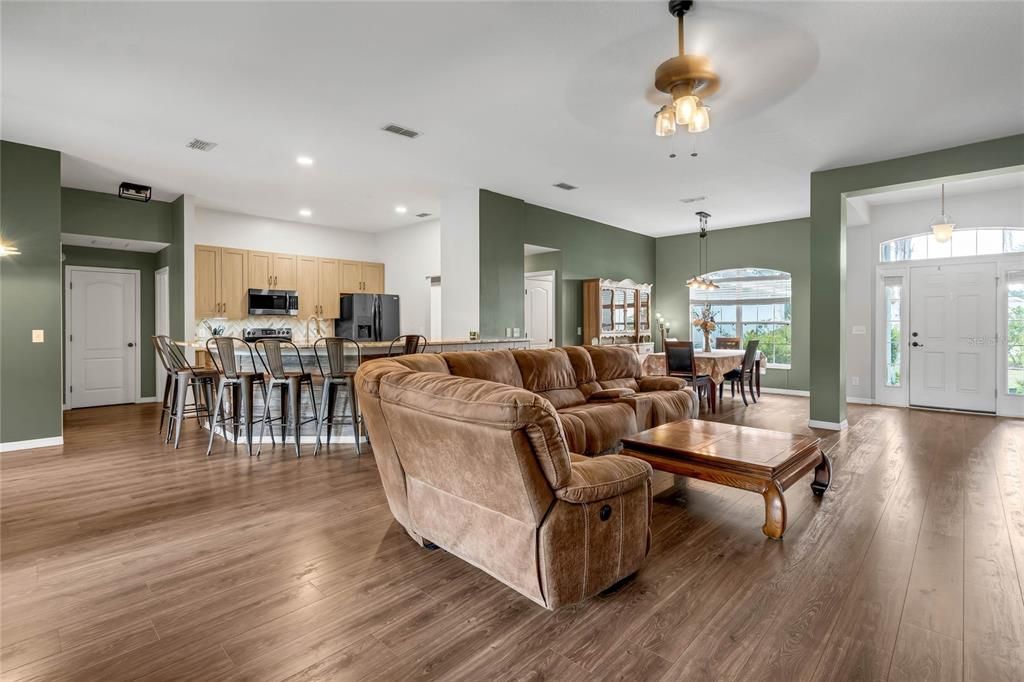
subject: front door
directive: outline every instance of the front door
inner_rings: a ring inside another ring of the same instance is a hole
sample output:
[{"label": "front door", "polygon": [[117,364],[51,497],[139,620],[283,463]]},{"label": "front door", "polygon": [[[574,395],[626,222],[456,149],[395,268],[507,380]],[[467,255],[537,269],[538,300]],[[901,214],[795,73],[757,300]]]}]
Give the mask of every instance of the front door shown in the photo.
[{"label": "front door", "polygon": [[549,274],[533,276],[527,275],[524,280],[524,291],[525,295],[524,308],[525,332],[530,341],[531,348],[549,348],[554,346],[554,294],[553,277]]},{"label": "front door", "polygon": [[112,271],[70,269],[69,276],[70,334],[68,338],[67,353],[69,365],[69,406],[74,408],[134,402],[136,390],[136,355],[139,347],[135,336],[137,303],[136,278],[132,273]]},{"label": "front door", "polygon": [[996,412],[996,337],[997,331],[996,308],[996,267],[994,263],[970,264],[912,267],[911,274],[909,343],[910,363],[910,405],[915,406],[988,412]]}]

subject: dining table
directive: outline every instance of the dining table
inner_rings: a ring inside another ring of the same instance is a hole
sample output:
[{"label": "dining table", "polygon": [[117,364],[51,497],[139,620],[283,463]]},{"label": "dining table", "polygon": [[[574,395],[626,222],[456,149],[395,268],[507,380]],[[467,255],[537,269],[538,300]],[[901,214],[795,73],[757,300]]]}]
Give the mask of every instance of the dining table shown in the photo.
[{"label": "dining table", "polygon": [[[742,367],[745,350],[741,349],[715,349],[708,351],[694,351],[694,357],[698,375],[708,375],[714,384],[714,391],[725,380],[725,376],[728,372]],[[650,375],[667,375],[667,369],[665,352],[648,354],[643,362],[644,373]],[[754,390],[757,396],[761,396],[760,376],[766,372],[767,366],[766,357],[763,352],[758,351],[755,361],[754,384]]]}]

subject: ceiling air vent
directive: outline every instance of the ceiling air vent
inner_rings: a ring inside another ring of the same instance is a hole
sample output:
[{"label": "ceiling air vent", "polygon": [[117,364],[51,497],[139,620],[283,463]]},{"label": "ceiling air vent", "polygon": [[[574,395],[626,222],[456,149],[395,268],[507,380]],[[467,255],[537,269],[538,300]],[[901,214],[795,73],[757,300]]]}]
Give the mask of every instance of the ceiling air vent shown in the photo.
[{"label": "ceiling air vent", "polygon": [[186,148],[204,152],[212,151],[217,145],[217,143],[203,140],[198,138],[194,138],[186,144]]},{"label": "ceiling air vent", "polygon": [[382,130],[388,132],[408,138],[415,138],[421,135],[420,132],[397,125],[397,124],[390,123],[382,128]]},{"label": "ceiling air vent", "polygon": [[553,185],[553,186],[560,189],[568,191],[574,190],[579,187],[564,182],[560,182]]},{"label": "ceiling air vent", "polygon": [[687,204],[699,202],[706,200],[707,196],[698,196],[694,197],[685,198],[680,200],[682,203]]},{"label": "ceiling air vent", "polygon": [[432,214],[428,212],[425,212],[421,213],[415,214],[415,217],[420,218],[425,218],[431,216]]}]

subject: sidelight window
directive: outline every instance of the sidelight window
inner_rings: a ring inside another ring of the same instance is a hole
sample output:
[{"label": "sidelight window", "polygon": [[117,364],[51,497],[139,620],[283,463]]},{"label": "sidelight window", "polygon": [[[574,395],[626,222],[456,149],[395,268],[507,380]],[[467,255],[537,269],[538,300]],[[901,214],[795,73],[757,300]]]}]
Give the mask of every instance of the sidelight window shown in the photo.
[{"label": "sidelight window", "polygon": [[902,296],[902,277],[886,277],[884,283],[885,342],[885,385],[891,387],[901,386],[902,346],[901,308]]},{"label": "sidelight window", "polygon": [[1007,392],[1011,395],[1024,396],[1024,271],[1007,273]]}]

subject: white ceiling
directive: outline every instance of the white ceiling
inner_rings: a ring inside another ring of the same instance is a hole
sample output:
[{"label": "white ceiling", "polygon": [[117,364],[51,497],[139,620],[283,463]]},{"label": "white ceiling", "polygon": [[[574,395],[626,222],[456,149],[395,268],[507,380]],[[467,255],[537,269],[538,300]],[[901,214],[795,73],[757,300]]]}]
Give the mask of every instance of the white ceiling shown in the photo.
[{"label": "white ceiling", "polygon": [[[722,77],[722,89],[712,100],[713,129],[703,135],[654,138],[651,117],[661,99],[651,86],[655,67],[675,52],[675,28],[664,2],[236,3],[2,3],[3,138],[60,150],[66,153],[65,183],[112,193],[121,179],[153,185],[159,197],[193,193],[199,205],[296,221],[299,207],[312,208],[311,222],[374,231],[415,222],[415,212],[439,213],[446,186],[480,186],[645,234],[660,235],[696,230],[696,210],[709,210],[715,228],[808,215],[809,172],[998,137],[1024,131],[1024,2],[712,2],[704,0],[689,17],[687,41],[690,51],[707,53]],[[425,133],[411,141],[379,131],[390,121]],[[220,144],[210,153],[191,152],[183,145],[195,136]],[[306,170],[293,162],[300,153],[315,157],[316,165]],[[580,186],[570,193],[550,187],[559,180]],[[702,195],[708,199],[684,206],[678,199]],[[404,217],[393,213],[397,203],[409,207]]]}]

